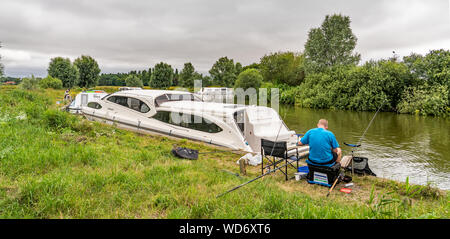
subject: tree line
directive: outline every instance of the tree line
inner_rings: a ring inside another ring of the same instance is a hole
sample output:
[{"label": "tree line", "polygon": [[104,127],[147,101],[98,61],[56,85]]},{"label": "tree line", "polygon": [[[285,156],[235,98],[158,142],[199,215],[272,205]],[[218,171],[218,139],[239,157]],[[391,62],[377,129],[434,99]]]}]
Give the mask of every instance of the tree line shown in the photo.
[{"label": "tree line", "polygon": [[97,62],[91,56],[82,56],[71,63],[69,59],[58,57],[51,59],[48,70],[48,76],[61,80],[63,87],[93,87],[99,85],[126,86],[148,86],[152,88],[167,88],[173,86],[192,88],[195,80],[202,80],[202,86],[216,86],[248,88],[280,88],[280,103],[299,105],[303,107],[341,109],[364,111],[372,111],[382,106],[382,110],[404,113],[414,113],[428,115],[450,115],[450,51],[444,49],[432,50],[425,55],[413,53],[400,59],[395,54],[390,58],[376,61],[372,60],[360,65],[361,55],[355,51],[357,40],[350,27],[351,22],[349,17],[338,14],[327,15],[319,27],[310,29],[303,52],[277,52],[266,54],[257,62],[244,66],[225,56],[217,60],[206,75],[198,73],[191,62],[185,63],[181,71],[164,62],[159,63],[147,70],[119,73],[101,74]]}]

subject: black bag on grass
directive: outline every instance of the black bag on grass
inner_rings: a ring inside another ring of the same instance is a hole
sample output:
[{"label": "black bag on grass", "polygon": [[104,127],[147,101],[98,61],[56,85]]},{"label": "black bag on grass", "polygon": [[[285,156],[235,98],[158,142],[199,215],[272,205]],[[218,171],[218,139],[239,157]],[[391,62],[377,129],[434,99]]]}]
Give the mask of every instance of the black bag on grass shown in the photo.
[{"label": "black bag on grass", "polygon": [[189,148],[178,147],[174,147],[171,152],[172,152],[173,155],[177,157],[192,160],[197,160],[198,158],[198,150],[189,149]]}]

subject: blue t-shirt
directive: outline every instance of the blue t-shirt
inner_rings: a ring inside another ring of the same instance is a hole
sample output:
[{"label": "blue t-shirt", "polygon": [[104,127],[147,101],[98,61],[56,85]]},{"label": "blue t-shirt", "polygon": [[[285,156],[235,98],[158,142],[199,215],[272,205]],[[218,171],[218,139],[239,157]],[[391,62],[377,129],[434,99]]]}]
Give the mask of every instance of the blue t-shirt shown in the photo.
[{"label": "blue t-shirt", "polygon": [[[332,150],[339,147],[339,145],[334,134],[330,131],[326,130],[322,128],[316,128],[308,131],[301,139],[301,143],[305,145],[308,144],[310,148],[309,151],[309,159],[305,161],[310,164],[316,165],[309,160],[311,160],[318,163],[323,163],[328,162],[333,159]],[[336,163],[329,163],[331,164],[320,165],[325,166],[331,167]]]}]

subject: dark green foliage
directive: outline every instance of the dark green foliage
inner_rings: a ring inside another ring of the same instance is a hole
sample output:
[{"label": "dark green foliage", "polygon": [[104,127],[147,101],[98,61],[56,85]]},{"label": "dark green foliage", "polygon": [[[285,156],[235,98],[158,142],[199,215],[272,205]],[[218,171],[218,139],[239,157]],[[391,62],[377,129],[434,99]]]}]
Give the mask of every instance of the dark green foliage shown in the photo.
[{"label": "dark green foliage", "polygon": [[71,62],[69,58],[55,57],[57,58],[52,58],[49,64],[49,66],[47,70],[48,71],[48,75],[54,78],[57,78],[61,80],[64,87],[68,88],[72,88],[78,84],[79,74],[78,70]]},{"label": "dark green foliage", "polygon": [[175,68],[175,71],[172,84],[173,86],[177,86],[180,85],[180,75],[177,68],[176,70]]},{"label": "dark green foliage", "polygon": [[151,68],[149,68],[147,72],[146,70],[142,71],[142,73],[140,77],[142,81],[143,85],[148,86],[151,78]]},{"label": "dark green foliage", "polygon": [[247,69],[239,74],[237,80],[236,80],[234,88],[241,88],[245,90],[249,88],[254,88],[257,90],[260,88],[263,78],[259,71],[255,69]]},{"label": "dark green foliage", "polygon": [[51,88],[56,89],[61,89],[63,86],[63,84],[61,80],[57,78],[54,78],[49,75],[45,78],[39,81],[39,87],[43,89]]},{"label": "dark green foliage", "polygon": [[296,54],[292,52],[278,52],[263,56],[258,66],[263,76],[265,81],[271,82],[275,84],[285,84],[293,86],[299,85],[303,80],[305,76],[304,67],[304,56],[300,54]]},{"label": "dark green foliage", "polygon": [[141,79],[134,75],[132,75],[128,76],[125,80],[126,84],[126,86],[133,87],[143,87],[143,84]]},{"label": "dark green foliage", "polygon": [[187,62],[189,63],[185,63],[183,68],[180,74],[179,75],[179,85],[183,87],[193,87],[194,85],[194,81],[195,69],[191,62]]},{"label": "dark green foliage", "polygon": [[402,100],[398,106],[398,111],[401,113],[412,113],[424,115],[450,116],[450,103],[448,99],[449,89],[446,85],[434,85],[429,87],[428,86],[410,87],[405,90],[402,95]]},{"label": "dark green foliage", "polygon": [[233,87],[235,82],[237,78],[236,69],[233,59],[229,59],[226,57],[220,57],[215,63],[212,67],[209,72],[211,76],[212,80],[212,84],[216,86],[220,86]]},{"label": "dark green foliage", "polygon": [[166,88],[172,86],[172,83],[174,74],[173,70],[171,66],[163,62],[161,62],[156,65],[155,66],[152,75],[150,83],[151,88]]},{"label": "dark green foliage", "polygon": [[58,110],[53,109],[49,109],[44,112],[43,117],[44,123],[50,128],[56,130],[61,130],[61,129],[70,127],[75,124],[75,118],[66,112],[65,112]]},{"label": "dark green foliage", "polygon": [[320,28],[314,28],[309,31],[308,35],[308,39],[305,45],[305,54],[306,58],[305,65],[305,69],[308,74],[322,72],[334,66],[357,65],[360,59],[360,55],[352,52],[355,48],[357,40],[350,27],[350,17],[335,14],[331,16],[327,15]]},{"label": "dark green foliage", "polygon": [[98,85],[101,86],[123,86],[126,84],[121,84],[125,82],[120,81],[120,76],[119,78],[118,74],[101,74],[99,78]]},{"label": "dark green foliage", "polygon": [[242,64],[239,62],[237,62],[235,66],[235,69],[236,75],[239,75],[243,70]]},{"label": "dark green foliage", "polygon": [[252,63],[252,64],[245,66],[242,68],[242,71],[244,71],[248,69],[258,69],[260,68],[260,64],[258,63]]},{"label": "dark green foliage", "polygon": [[[428,54],[424,56],[414,53],[409,56],[404,57],[404,61],[413,76],[412,85],[416,87],[422,85],[432,86],[443,85],[450,89],[450,51],[441,49],[439,50],[431,50]],[[447,96],[450,101],[450,94]]]},{"label": "dark green foliage", "polygon": [[298,104],[306,107],[317,108],[330,108],[360,110],[376,110],[384,103],[382,110],[394,110],[400,99],[400,92],[402,92],[409,77],[408,71],[404,64],[388,61],[380,61],[378,62],[369,62],[360,67],[337,67],[328,73],[319,73],[310,75],[306,78],[304,83],[299,87],[298,98]]},{"label": "dark green foliage", "polygon": [[87,88],[95,86],[98,84],[99,74],[101,70],[99,68],[98,64],[95,59],[89,56],[84,56],[84,55],[74,60],[74,64],[77,68],[79,72],[79,79],[78,86]]}]

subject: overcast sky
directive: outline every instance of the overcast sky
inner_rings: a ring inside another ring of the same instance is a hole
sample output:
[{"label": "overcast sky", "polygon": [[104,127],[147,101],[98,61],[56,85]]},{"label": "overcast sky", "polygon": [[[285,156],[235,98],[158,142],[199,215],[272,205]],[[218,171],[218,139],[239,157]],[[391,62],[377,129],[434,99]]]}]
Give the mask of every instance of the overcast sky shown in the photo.
[{"label": "overcast sky", "polygon": [[0,51],[6,75],[13,76],[45,76],[50,58],[57,56],[67,57],[72,60],[83,54],[92,56],[97,60],[104,73],[146,69],[163,60],[180,70],[185,62],[192,62],[198,71],[206,73],[217,59],[223,56],[227,56],[246,65],[258,61],[265,54],[278,51],[303,51],[309,29],[320,26],[326,14],[339,13],[350,16],[352,29],[358,40],[356,51],[360,53],[363,61],[391,57],[394,50],[400,56],[408,55],[412,52],[424,54],[431,49],[450,49],[450,13],[449,0],[416,1],[412,0],[377,1],[347,0],[284,1],[276,0],[235,1],[231,0],[179,0],[175,1],[123,0],[0,0],[0,41],[3,46]]}]

